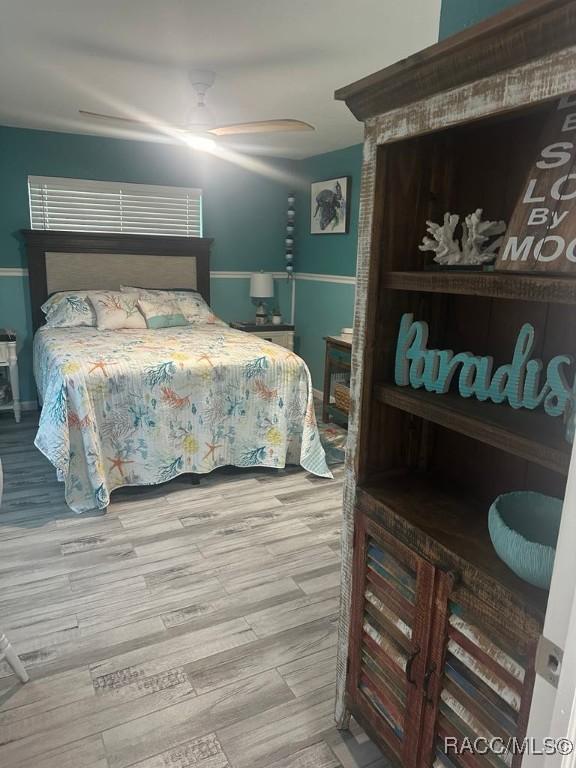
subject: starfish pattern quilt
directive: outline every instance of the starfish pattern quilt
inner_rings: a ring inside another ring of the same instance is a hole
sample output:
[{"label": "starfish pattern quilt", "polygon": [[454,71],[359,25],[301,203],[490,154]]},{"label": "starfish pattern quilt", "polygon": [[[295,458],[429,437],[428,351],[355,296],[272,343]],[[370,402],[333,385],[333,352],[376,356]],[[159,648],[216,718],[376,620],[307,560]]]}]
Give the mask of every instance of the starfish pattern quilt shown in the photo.
[{"label": "starfish pattern quilt", "polygon": [[316,424],[310,374],[304,361],[292,352],[253,335],[231,329],[221,323],[152,330],[99,331],[94,328],[41,328],[34,338],[34,371],[43,406],[35,445],[56,467],[58,479],[64,482],[66,503],[77,513],[108,507],[111,491],[122,486],[154,485],[166,482],[183,473],[208,473],[220,466],[283,468],[286,464],[298,464],[317,476],[330,477]]}]

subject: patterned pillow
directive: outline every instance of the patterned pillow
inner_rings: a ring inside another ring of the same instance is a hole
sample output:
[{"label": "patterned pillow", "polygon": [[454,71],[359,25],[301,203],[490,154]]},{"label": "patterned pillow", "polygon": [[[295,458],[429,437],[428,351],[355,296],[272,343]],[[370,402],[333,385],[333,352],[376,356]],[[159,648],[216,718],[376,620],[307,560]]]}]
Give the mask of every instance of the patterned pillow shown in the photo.
[{"label": "patterned pillow", "polygon": [[58,302],[53,304],[47,312],[46,323],[47,327],[77,327],[81,326],[96,327],[96,314],[90,301],[84,295],[68,294]]},{"label": "patterned pillow", "polygon": [[204,324],[227,325],[216,316],[200,294],[194,290],[183,290],[151,289],[121,286],[121,291],[128,293],[139,292],[140,298],[147,300],[158,300],[158,298],[177,301],[181,309],[189,324]]},{"label": "patterned pillow", "polygon": [[60,291],[53,294],[47,299],[41,307],[41,309],[47,317],[62,301],[63,301],[71,297],[80,297],[84,299],[102,292],[103,291],[91,290],[75,290],[73,291]]},{"label": "patterned pillow", "polygon": [[139,294],[129,294],[117,292],[102,292],[89,297],[96,312],[98,330],[141,329],[146,329],[146,322],[138,307]]},{"label": "patterned pillow", "polygon": [[145,319],[147,327],[151,329],[190,325],[183,314],[178,302],[170,300],[158,299],[152,301],[145,299],[139,298],[138,305]]}]

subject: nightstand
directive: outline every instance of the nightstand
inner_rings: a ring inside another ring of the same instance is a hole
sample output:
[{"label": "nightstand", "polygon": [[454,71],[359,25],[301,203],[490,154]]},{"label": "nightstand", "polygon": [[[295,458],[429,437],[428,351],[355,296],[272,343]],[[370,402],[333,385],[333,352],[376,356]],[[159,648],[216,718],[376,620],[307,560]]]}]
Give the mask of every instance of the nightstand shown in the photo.
[{"label": "nightstand", "polygon": [[273,324],[258,325],[254,323],[240,322],[230,322],[231,328],[253,334],[266,340],[277,344],[292,351],[294,347],[294,325],[286,324],[273,325]]},{"label": "nightstand", "polygon": [[19,389],[19,382],[17,360],[16,337],[5,329],[0,328],[0,367],[7,367],[9,371],[9,378],[12,395],[12,400],[5,404],[0,404],[0,411],[9,410],[13,410],[16,422],[19,423],[21,418],[21,409]]}]

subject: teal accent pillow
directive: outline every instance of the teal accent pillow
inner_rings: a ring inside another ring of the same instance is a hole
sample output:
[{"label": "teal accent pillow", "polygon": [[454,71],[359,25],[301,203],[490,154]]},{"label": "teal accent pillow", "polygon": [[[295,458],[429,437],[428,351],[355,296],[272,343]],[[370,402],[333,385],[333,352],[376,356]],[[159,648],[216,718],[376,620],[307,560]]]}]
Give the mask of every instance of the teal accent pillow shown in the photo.
[{"label": "teal accent pillow", "polygon": [[145,319],[148,329],[156,329],[189,325],[188,321],[182,312],[178,302],[162,300],[156,301],[147,300],[142,298],[138,301],[138,305]]},{"label": "teal accent pillow", "polygon": [[192,289],[180,290],[156,289],[148,289],[125,286],[121,286],[121,291],[128,293],[139,293],[140,299],[148,301],[176,301],[189,324],[207,324],[221,326],[228,325],[214,314],[209,306],[198,292]]}]

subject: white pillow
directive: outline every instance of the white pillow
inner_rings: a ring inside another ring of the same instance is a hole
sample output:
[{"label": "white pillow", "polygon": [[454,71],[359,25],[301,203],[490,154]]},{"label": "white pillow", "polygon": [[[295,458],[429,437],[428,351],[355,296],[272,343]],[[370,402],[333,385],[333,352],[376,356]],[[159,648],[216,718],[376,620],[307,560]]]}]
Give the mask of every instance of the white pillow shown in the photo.
[{"label": "white pillow", "polygon": [[97,326],[99,330],[140,329],[147,329],[146,322],[138,307],[139,295],[135,294],[116,292],[103,292],[89,297],[97,316]]}]

